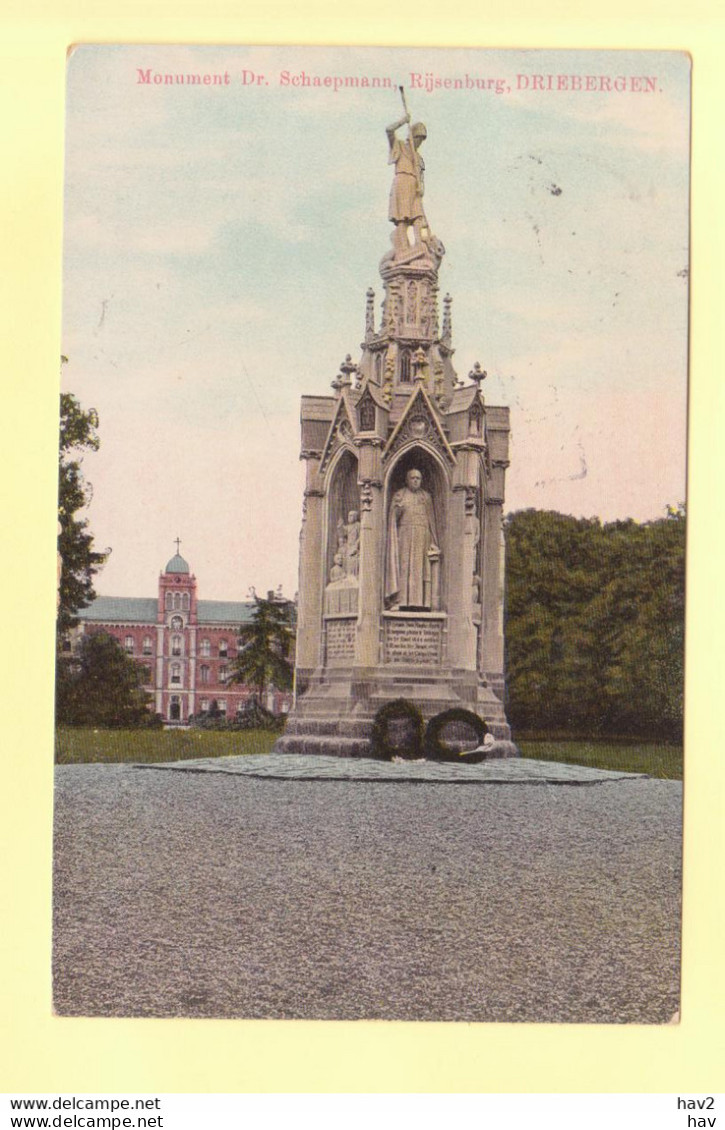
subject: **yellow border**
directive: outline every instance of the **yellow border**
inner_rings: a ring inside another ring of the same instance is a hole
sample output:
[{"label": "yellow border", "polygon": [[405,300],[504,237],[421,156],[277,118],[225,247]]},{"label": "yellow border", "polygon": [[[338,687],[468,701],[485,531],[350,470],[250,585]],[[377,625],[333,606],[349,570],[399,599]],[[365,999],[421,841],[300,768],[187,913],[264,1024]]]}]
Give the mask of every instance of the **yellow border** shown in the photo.
[{"label": "yellow border", "polygon": [[[510,0],[505,17],[495,0],[467,0],[457,10],[399,1],[362,0],[239,4],[237,0],[149,0],[125,4],[6,0],[0,40],[3,142],[0,188],[11,256],[0,277],[4,381],[5,482],[13,484],[4,506],[3,713],[0,725],[3,862],[1,907],[11,928],[3,941],[1,995],[4,1033],[0,1059],[3,1092],[349,1091],[724,1091],[722,1062],[723,972],[723,787],[721,546],[723,515],[723,372],[722,300],[724,183],[722,145],[723,24],[710,0],[617,0],[613,5],[586,0],[567,6]],[[86,41],[410,44],[690,49],[694,62],[693,334],[691,396],[684,1007],[681,1025],[661,1028],[167,1021],[61,1020],[50,1015],[50,919],[52,692],[52,633],[55,582],[54,513],[57,372],[60,335],[60,239],[65,49],[69,43]]]}]

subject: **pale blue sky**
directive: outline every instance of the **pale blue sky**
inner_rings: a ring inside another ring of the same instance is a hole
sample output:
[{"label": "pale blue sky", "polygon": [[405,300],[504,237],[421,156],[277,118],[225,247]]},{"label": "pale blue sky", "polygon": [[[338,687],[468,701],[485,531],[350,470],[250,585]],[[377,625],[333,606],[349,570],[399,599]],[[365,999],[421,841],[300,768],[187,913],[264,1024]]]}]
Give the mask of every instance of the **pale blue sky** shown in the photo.
[{"label": "pale blue sky", "polygon": [[[102,449],[84,463],[95,492],[89,515],[98,543],[114,549],[96,587],[107,594],[149,595],[178,535],[206,598],[244,598],[249,585],[295,590],[301,501],[298,418],[301,394],[325,394],[345,353],[359,354],[367,286],[382,294],[377,264],[389,247],[386,125],[401,114],[397,90],[292,88],[279,85],[280,72],[388,77],[406,85],[412,114],[426,122],[426,209],[432,227],[448,249],[440,271],[441,291],[453,294],[455,364],[463,376],[478,359],[487,370],[486,399],[511,406],[513,438],[507,507],[539,506],[587,516],[653,518],[684,495],[686,414],[689,62],[683,54],[639,53],[148,47],[81,47],[69,63],[64,286],[64,385],[100,412]],[[515,76],[536,74],[658,76],[655,94],[518,91]],[[507,93],[410,89],[410,73],[501,78]],[[230,72],[230,86],[139,85],[137,68],[163,72]],[[242,86],[243,69],[267,76],[268,86]]]}]

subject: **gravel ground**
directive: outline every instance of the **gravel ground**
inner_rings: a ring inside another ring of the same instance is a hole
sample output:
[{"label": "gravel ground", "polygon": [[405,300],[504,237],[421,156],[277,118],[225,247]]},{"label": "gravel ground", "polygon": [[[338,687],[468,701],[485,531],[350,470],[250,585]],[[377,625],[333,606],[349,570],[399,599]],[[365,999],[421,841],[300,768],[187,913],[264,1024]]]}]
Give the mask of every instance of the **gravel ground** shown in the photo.
[{"label": "gravel ground", "polygon": [[636,778],[576,784],[409,782],[277,779],[220,773],[158,772],[126,766],[80,765],[56,769],[54,999],[60,1015],[665,1023],[678,1009],[682,790],[677,782]]}]

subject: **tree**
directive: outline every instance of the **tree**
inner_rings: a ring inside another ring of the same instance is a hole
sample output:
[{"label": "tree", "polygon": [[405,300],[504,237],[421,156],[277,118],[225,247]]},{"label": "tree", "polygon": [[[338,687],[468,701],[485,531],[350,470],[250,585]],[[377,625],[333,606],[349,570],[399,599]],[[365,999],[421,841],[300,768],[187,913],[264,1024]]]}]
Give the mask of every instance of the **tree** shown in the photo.
[{"label": "tree", "polygon": [[507,557],[506,625],[509,715],[513,725],[528,731],[566,732],[579,735],[621,734],[678,738],[682,733],[683,705],[685,522],[684,506],[667,507],[667,518],[641,524],[627,519],[602,525],[598,519],[582,520],[551,512],[528,510],[509,515],[506,525]]},{"label": "tree", "polygon": [[292,606],[289,601],[277,599],[270,593],[266,600],[254,594],[255,606],[252,622],[240,627],[239,635],[244,641],[243,646],[230,668],[228,683],[246,683],[256,689],[259,703],[263,704],[264,692],[270,684],[281,690],[291,689],[293,679],[293,666],[289,659],[293,643],[292,618]]},{"label": "tree", "polygon": [[82,473],[80,456],[83,451],[97,451],[100,443],[97,432],[98,418],[95,409],[83,410],[77,399],[71,393],[62,393],[60,399],[59,481],[58,506],[59,534],[58,546],[61,562],[57,632],[60,639],[78,622],[77,612],[91,603],[95,596],[93,578],[107,558],[109,552],[101,553],[94,548],[93,537],[88,530],[88,520],[78,517],[78,512],[89,504],[92,492]]},{"label": "tree", "polygon": [[144,683],[149,677],[149,671],[128,656],[116,639],[101,630],[82,638],[76,655],[69,659],[59,656],[56,691],[56,719],[58,723],[70,725],[89,725],[113,728],[135,728],[158,724],[154,716],[149,712],[151,697],[144,689]]}]

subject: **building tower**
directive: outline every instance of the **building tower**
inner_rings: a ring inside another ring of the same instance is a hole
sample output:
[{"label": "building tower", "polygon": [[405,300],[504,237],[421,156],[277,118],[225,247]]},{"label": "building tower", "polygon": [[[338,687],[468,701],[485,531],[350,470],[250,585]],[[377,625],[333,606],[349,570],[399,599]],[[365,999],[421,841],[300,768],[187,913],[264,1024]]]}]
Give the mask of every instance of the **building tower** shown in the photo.
[{"label": "building tower", "polygon": [[179,542],[177,538],[177,552],[169,561],[159,577],[155,658],[156,669],[154,682],[155,710],[164,718],[174,722],[184,721],[195,711],[197,608],[197,582],[186,561],[179,553]]},{"label": "building tower", "polygon": [[[306,477],[300,555],[295,705],[277,750],[365,756],[373,718],[382,704],[401,697],[414,701],[426,720],[451,707],[465,707],[479,714],[498,738],[510,737],[503,706],[503,546],[502,513],[509,432],[509,409],[487,405],[480,389],[486,374],[476,362],[466,383],[459,380],[453,366],[451,298],[446,294],[440,321],[438,274],[445,248],[429,227],[423,204],[423,162],[419,151],[427,130],[407,116],[387,128],[393,176],[389,210],[393,248],[379,263],[383,287],[382,319],[376,328],[373,290],[366,294],[365,333],[358,364],[348,354],[332,384],[333,396],[303,396],[301,420]],[[408,137],[397,135],[407,123]]]}]

